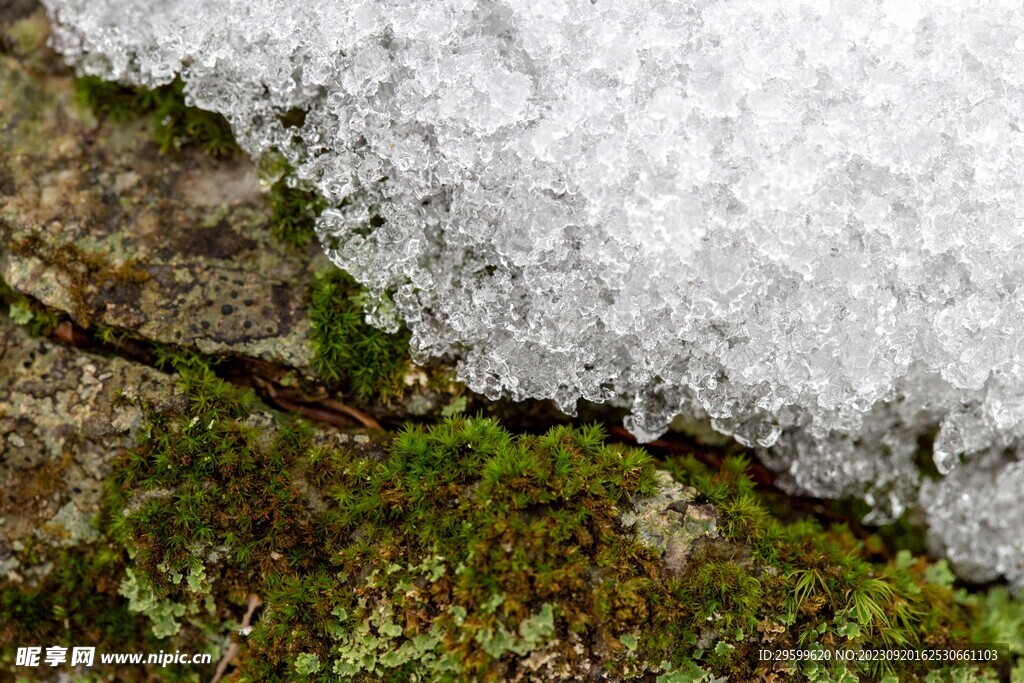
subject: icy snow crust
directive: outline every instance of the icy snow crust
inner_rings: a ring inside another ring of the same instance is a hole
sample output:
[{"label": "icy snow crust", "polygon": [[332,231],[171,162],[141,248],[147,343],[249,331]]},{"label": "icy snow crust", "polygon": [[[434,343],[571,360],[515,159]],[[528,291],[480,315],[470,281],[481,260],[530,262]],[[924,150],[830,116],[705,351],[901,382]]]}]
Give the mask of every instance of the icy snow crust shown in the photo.
[{"label": "icy snow crust", "polygon": [[[152,86],[180,76],[194,105],[226,115],[247,151],[280,153],[331,202],[318,227],[330,257],[383,297],[370,316],[382,325],[409,324],[417,354],[456,356],[462,380],[489,396],[553,398],[568,412],[579,398],[631,405],[630,429],[643,440],[656,437],[678,413],[712,417],[715,427],[759,448],[793,488],[824,495],[866,495],[881,518],[919,502],[929,515],[934,540],[973,578],[1024,577],[1021,440],[1024,428],[1024,143],[1024,12],[1019,1],[581,0],[345,0],[44,0],[56,22],[55,45],[86,73]],[[939,478],[924,484],[915,458],[932,439]],[[285,127],[283,115],[299,108],[307,113],[301,126]]]}]

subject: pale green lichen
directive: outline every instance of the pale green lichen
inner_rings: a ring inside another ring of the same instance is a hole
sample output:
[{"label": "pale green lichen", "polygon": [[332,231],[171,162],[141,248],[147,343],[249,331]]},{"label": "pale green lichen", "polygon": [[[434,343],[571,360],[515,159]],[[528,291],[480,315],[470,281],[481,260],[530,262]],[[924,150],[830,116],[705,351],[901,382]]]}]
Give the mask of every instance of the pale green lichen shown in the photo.
[{"label": "pale green lichen", "polygon": [[151,621],[153,634],[159,638],[172,636],[178,633],[181,628],[180,618],[184,617],[190,610],[188,606],[165,599],[158,598],[151,584],[139,575],[136,570],[129,567],[126,571],[126,577],[122,582],[119,589],[119,593],[128,600],[128,611],[145,615]]},{"label": "pale green lichen", "polygon": [[94,523],[92,515],[80,511],[72,500],[61,507],[57,514],[39,529],[38,536],[56,545],[68,547],[75,546],[81,543],[95,541],[100,537]]},{"label": "pale green lichen", "polygon": [[34,317],[34,315],[30,308],[21,302],[15,302],[10,304],[9,309],[9,316],[14,323],[23,326],[29,324]]},{"label": "pale green lichen", "polygon": [[[333,662],[332,671],[339,676],[351,677],[359,674],[387,676],[389,671],[411,665],[420,680],[432,680],[443,674],[456,673],[462,670],[455,658],[445,654],[441,648],[443,633],[436,628],[408,639],[403,638],[403,628],[396,622],[394,612],[385,603],[372,610],[369,617],[354,624],[344,624],[345,619],[339,619],[338,641],[331,651]],[[364,601],[359,608],[368,608]]]},{"label": "pale green lichen", "polygon": [[459,396],[443,407],[440,413],[442,417],[450,417],[466,412],[468,405],[468,401],[466,396]]},{"label": "pale green lichen", "polygon": [[656,683],[710,683],[714,681],[717,683],[723,679],[717,679],[709,672],[692,662],[686,662],[682,665],[674,667],[664,660],[661,664],[661,668],[668,670],[656,677]]},{"label": "pale green lichen", "polygon": [[296,658],[294,665],[297,674],[301,676],[310,676],[319,672],[321,667],[320,659],[315,654],[301,653]]},{"label": "pale green lichen", "polygon": [[523,657],[547,643],[554,636],[554,614],[552,605],[545,603],[537,614],[531,616],[521,622],[517,634],[512,633],[500,622],[496,628],[488,628],[477,632],[475,639],[489,655],[497,659],[510,652]]},{"label": "pale green lichen", "polygon": [[680,570],[685,566],[694,543],[701,538],[718,538],[717,520],[718,516],[714,506],[694,503],[698,493],[696,489],[679,484],[667,471],[657,470],[658,490],[653,496],[639,497],[633,500],[630,509],[622,514],[621,519],[623,525],[634,530],[640,541],[660,554],[667,567],[673,570]]}]

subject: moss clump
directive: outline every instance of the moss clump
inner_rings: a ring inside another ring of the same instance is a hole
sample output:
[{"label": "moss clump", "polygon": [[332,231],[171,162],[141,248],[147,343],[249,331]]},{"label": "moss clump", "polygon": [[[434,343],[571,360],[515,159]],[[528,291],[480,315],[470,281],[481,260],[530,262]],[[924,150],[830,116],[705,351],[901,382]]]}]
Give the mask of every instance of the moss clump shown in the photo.
[{"label": "moss clump", "polygon": [[87,670],[92,677],[81,680],[153,681],[198,681],[200,676],[209,674],[209,670],[194,666],[162,668],[158,665],[131,666],[102,664],[100,653],[123,652],[156,652],[176,648],[183,651],[216,653],[216,648],[204,637],[188,637],[176,639],[173,644],[157,638],[148,627],[144,617],[134,612],[118,591],[126,570],[127,555],[125,550],[105,539],[57,551],[31,540],[37,547],[20,554],[23,560],[32,561],[35,567],[50,565],[51,569],[40,579],[31,578],[14,581],[0,577],[0,664],[5,672],[23,676],[39,674],[39,670],[15,667],[17,648],[27,646],[96,647],[95,663]]},{"label": "moss clump", "polygon": [[[867,677],[869,681],[898,674],[900,680],[946,680],[937,672],[901,662],[898,669],[885,663],[853,663],[845,665],[789,664],[773,667],[757,663],[756,650],[769,642],[774,650],[792,647],[863,648],[906,645],[939,647],[952,645],[1010,643],[1008,668],[1024,661],[1024,648],[1008,639],[1006,625],[1024,615],[1024,606],[1015,600],[1001,617],[985,597],[954,588],[952,575],[944,561],[933,563],[904,550],[886,562],[872,561],[871,549],[878,546],[877,539],[860,540],[843,524],[824,529],[812,519],[783,523],[769,513],[747,475],[748,461],[741,457],[728,457],[720,470],[712,471],[691,457],[670,463],[678,479],[696,488],[720,510],[725,542],[712,552],[698,548],[683,577],[683,588],[709,617],[708,628],[730,647],[691,653],[708,670],[746,680],[771,674],[804,681]],[[957,669],[958,680],[997,680],[996,669],[973,670]],[[994,619],[1004,629],[983,627]]]},{"label": "moss clump", "polygon": [[[892,672],[878,664],[758,663],[757,649],[1008,643],[1015,667],[1024,651],[1017,635],[1024,609],[1004,591],[973,595],[955,587],[948,567],[903,552],[885,563],[872,560],[870,546],[842,526],[825,529],[813,521],[779,522],[762,503],[742,458],[730,458],[715,472],[689,458],[667,463],[716,513],[715,531],[693,540],[685,565],[672,569],[619,520],[629,501],[652,494],[658,478],[645,452],[607,445],[599,428],[557,427],[542,435],[513,436],[489,419],[454,417],[435,426],[406,428],[389,440],[356,448],[324,447],[307,426],[286,420],[267,420],[249,392],[227,384],[197,357],[170,356],[163,362],[178,372],[187,403],[176,416],[152,416],[139,446],[124,456],[109,495],[110,533],[135,554],[118,588],[163,633],[236,620],[249,593],[259,594],[265,604],[241,650],[236,677],[245,681],[542,680],[562,672],[601,671],[614,680],[705,681],[719,675],[734,680],[877,680]],[[996,671],[960,669],[957,680],[995,680]],[[925,680],[928,672],[903,668],[899,680]]]},{"label": "moss clump", "polygon": [[250,391],[237,388],[218,377],[205,361],[195,356],[178,356],[169,361],[179,374],[179,387],[189,400],[183,415],[154,417],[145,427],[143,442],[119,462],[109,504],[114,510],[130,506],[131,513],[116,519],[116,535],[136,549],[135,562],[159,596],[177,592],[194,598],[208,593],[211,579],[205,573],[213,561],[241,587],[255,584],[258,570],[273,565],[279,556],[295,569],[315,567],[326,560],[304,541],[312,533],[305,503],[288,470],[303,449],[305,431],[301,425],[274,430],[272,442],[264,443],[260,428],[246,421],[256,400]]},{"label": "moss clump", "polygon": [[556,429],[543,436],[512,437],[491,420],[455,418],[431,429],[409,429],[397,435],[386,451],[325,450],[313,447],[308,430],[296,423],[258,429],[250,423],[253,397],[223,382],[195,357],[174,359],[189,406],[176,418],[153,417],[142,443],[121,461],[109,508],[126,512],[112,527],[120,540],[135,550],[133,577],[145,581],[150,604],[179,605],[211,597],[217,605],[239,604],[250,591],[262,596],[267,606],[243,653],[242,671],[249,680],[301,679],[312,667],[331,680],[339,675],[360,679],[419,674],[432,679],[503,678],[532,652],[548,652],[565,662],[580,663],[577,643],[606,654],[612,667],[618,650],[629,661],[637,656],[619,644],[617,635],[642,629],[648,616],[643,596],[657,580],[657,559],[618,528],[618,503],[653,486],[651,461],[644,453],[605,445],[599,429]]},{"label": "moss clump", "polygon": [[268,192],[268,201],[271,211],[270,227],[274,237],[293,247],[301,249],[307,247],[316,237],[314,228],[316,219],[326,207],[326,202],[314,191],[296,179],[293,168],[278,152],[269,152],[259,159],[259,172],[262,184]]},{"label": "moss clump", "polygon": [[[89,633],[100,631],[105,642],[140,644],[135,635],[141,624],[125,607],[117,596],[119,578],[124,569],[124,553],[100,543],[55,552],[52,556],[38,557],[53,562],[53,568],[41,582],[22,586],[0,580],[0,642],[6,643],[67,645],[78,638],[77,645],[95,640]],[[13,661],[12,653],[5,649],[4,658]]]},{"label": "moss clump", "polygon": [[301,188],[289,183],[287,175],[283,175],[270,186],[268,198],[271,210],[271,233],[278,239],[296,248],[303,248],[309,245],[315,238],[314,226],[316,219],[327,205],[315,192]]},{"label": "moss clump", "polygon": [[[647,596],[667,589],[658,582],[657,558],[620,529],[617,504],[654,487],[653,465],[645,453],[605,445],[600,428],[555,428],[544,435],[512,437],[491,420],[455,418],[429,429],[411,428],[399,433],[384,460],[368,461],[337,454],[328,490],[334,502],[334,525],[342,535],[336,578],[305,588],[287,583],[271,596],[270,609],[253,641],[284,655],[295,651],[295,614],[320,614],[301,636],[302,651],[332,664],[331,671],[355,680],[403,679],[418,676],[422,680],[512,680],[529,672],[523,661],[533,655],[572,669],[597,656],[611,671],[627,672],[635,655],[620,644],[617,636],[651,627]],[[326,602],[319,610],[302,601],[304,595]],[[263,669],[253,679],[272,675]],[[656,627],[670,627],[656,618]]]},{"label": "moss clump", "polygon": [[341,270],[334,269],[319,274],[311,285],[309,315],[312,329],[314,352],[313,368],[320,379],[332,385],[342,388],[364,400],[387,400],[399,396],[403,389],[403,380],[410,367],[409,348],[409,333],[405,329],[395,334],[390,334],[367,323],[364,317],[364,293],[352,278]]},{"label": "moss clump", "polygon": [[76,79],[76,94],[80,103],[92,111],[98,118],[121,122],[142,116],[148,117],[151,122],[154,140],[163,153],[194,145],[217,157],[228,157],[239,151],[228,123],[221,115],[185,105],[184,84],[179,80],[155,89],[135,88],[105,81],[97,77],[86,76]]}]

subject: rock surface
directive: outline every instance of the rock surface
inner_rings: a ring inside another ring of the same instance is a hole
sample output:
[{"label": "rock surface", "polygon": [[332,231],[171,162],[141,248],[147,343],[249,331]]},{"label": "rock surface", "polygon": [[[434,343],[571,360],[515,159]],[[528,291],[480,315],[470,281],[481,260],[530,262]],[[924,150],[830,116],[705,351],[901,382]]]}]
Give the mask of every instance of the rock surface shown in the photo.
[{"label": "rock surface", "polygon": [[250,160],[240,155],[228,160],[214,159],[202,151],[185,149],[161,155],[144,120],[115,125],[100,121],[74,100],[73,73],[40,47],[47,37],[46,17],[40,12],[19,19],[9,31],[24,43],[0,58],[0,263],[0,277],[14,289],[50,307],[68,313],[80,327],[104,326],[128,330],[146,340],[195,347],[205,353],[240,354],[301,369],[310,364],[306,291],[314,270],[322,265],[314,245],[304,253],[271,238],[268,211]]},{"label": "rock surface", "polygon": [[[30,336],[6,318],[0,316],[0,462],[0,549],[35,536],[54,545],[69,545],[96,537],[91,518],[99,509],[104,483],[118,454],[135,443],[143,415],[142,404],[160,412],[173,408],[180,402],[172,376],[123,359],[101,357]],[[16,552],[0,559],[0,568],[11,570],[18,565]]]},{"label": "rock surface", "polygon": [[718,513],[713,505],[697,502],[698,493],[695,489],[681,485],[667,472],[659,470],[658,474],[660,489],[656,495],[632,501],[635,510],[622,514],[622,522],[625,527],[633,529],[643,543],[659,552],[667,570],[677,572],[685,569],[693,544],[701,538],[717,538],[717,527]]}]

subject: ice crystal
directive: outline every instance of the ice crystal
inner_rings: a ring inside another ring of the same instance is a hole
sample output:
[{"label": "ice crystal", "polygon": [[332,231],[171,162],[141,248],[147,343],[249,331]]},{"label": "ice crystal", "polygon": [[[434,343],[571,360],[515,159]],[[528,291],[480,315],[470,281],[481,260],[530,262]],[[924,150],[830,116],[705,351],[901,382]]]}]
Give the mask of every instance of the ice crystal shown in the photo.
[{"label": "ice crystal", "polygon": [[405,320],[418,355],[456,357],[461,378],[487,396],[551,398],[569,412],[580,398],[630,406],[629,427],[640,439],[654,438],[679,414],[708,416],[717,428],[759,449],[792,487],[825,495],[862,494],[882,518],[919,501],[921,437],[932,435],[937,480],[924,487],[936,537],[954,558],[988,565],[990,573],[1022,577],[1021,524],[965,529],[973,510],[997,520],[1004,508],[1018,509],[1020,439],[1024,434],[1024,207],[1024,9],[1010,0],[481,0],[304,2],[297,0],[45,0],[56,23],[55,45],[84,72],[151,86],[181,77],[192,104],[225,114],[246,150],[281,154],[330,204],[317,227],[330,257],[376,293],[371,319],[384,327]]}]

